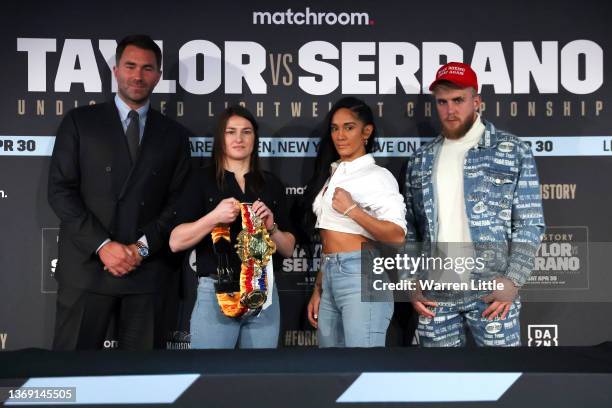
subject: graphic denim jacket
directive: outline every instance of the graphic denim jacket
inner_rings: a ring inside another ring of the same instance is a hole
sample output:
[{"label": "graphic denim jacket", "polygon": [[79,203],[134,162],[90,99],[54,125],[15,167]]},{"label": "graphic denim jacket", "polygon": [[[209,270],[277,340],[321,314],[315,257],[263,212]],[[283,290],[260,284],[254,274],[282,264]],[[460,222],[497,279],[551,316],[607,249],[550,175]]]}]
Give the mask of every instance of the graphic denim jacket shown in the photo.
[{"label": "graphic denim jacket", "polygon": [[[475,247],[485,248],[489,243],[495,254],[495,261],[487,263],[488,274],[504,276],[520,286],[527,281],[532,271],[535,255],[541,241],[545,228],[538,175],[535,161],[529,145],[510,133],[495,128],[493,124],[483,120],[485,130],[478,144],[467,152],[464,164],[464,187],[466,212],[472,241]],[[407,166],[405,192],[408,225],[407,242],[422,242],[424,246],[436,242],[438,227],[435,191],[433,183],[435,163],[444,139],[441,135],[422,147],[409,159]]]}]

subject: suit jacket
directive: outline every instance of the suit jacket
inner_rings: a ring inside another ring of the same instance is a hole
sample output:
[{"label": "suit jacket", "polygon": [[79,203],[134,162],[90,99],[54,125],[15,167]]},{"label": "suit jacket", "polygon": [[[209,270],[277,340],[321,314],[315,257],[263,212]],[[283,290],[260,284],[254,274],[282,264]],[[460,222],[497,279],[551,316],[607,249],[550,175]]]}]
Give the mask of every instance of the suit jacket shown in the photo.
[{"label": "suit jacket", "polygon": [[[48,201],[60,220],[59,257],[55,276],[59,284],[105,294],[152,293],[158,290],[167,273],[173,272],[168,242],[176,214],[174,206],[190,167],[189,132],[182,126],[153,109],[149,110],[137,161],[132,165],[126,138],[115,103],[110,102],[73,109],[63,118],[57,133],[49,170]],[[105,270],[95,250],[107,238],[125,244],[135,243],[144,234],[147,238],[150,254],[135,270],[122,277],[115,277]]]}]

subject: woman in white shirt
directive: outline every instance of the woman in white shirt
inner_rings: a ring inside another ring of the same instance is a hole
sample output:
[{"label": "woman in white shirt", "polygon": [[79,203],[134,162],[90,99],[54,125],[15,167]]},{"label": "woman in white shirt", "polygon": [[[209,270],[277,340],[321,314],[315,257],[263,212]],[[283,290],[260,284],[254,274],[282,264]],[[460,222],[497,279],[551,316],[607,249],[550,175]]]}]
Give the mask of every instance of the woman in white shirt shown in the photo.
[{"label": "woman in white shirt", "polygon": [[[393,311],[393,300],[382,302],[362,302],[361,245],[371,240],[392,243],[403,243],[406,234],[405,205],[396,180],[388,170],[376,164],[371,154],[376,133],[372,109],[364,102],[351,96],[338,101],[332,108],[326,119],[327,128],[320,144],[314,172],[305,194],[306,209],[312,206],[312,214],[308,210],[305,218],[312,220],[309,228],[318,230],[323,249],[321,266],[308,307],[309,322],[318,329],[319,347],[371,347],[384,346],[386,334]],[[364,278],[373,272],[363,270]]]}]

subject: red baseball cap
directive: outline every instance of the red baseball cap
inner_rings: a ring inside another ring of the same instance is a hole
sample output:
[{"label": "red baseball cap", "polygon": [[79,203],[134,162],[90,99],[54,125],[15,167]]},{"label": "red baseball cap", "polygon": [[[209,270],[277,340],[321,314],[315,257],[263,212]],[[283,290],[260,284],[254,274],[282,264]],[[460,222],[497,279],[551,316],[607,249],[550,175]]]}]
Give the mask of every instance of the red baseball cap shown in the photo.
[{"label": "red baseball cap", "polygon": [[463,88],[472,87],[478,91],[478,83],[476,74],[468,64],[457,62],[449,62],[438,69],[435,80],[431,84],[429,88],[430,92],[440,81],[449,81]]}]

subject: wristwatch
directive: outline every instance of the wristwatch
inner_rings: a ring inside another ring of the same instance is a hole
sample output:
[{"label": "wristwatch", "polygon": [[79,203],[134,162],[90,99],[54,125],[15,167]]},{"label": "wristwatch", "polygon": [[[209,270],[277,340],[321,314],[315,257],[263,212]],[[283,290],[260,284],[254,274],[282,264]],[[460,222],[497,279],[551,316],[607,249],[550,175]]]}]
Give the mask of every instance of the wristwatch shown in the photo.
[{"label": "wristwatch", "polygon": [[135,245],[137,246],[139,255],[143,258],[145,258],[149,256],[149,249],[145,244],[140,241],[137,241]]}]

